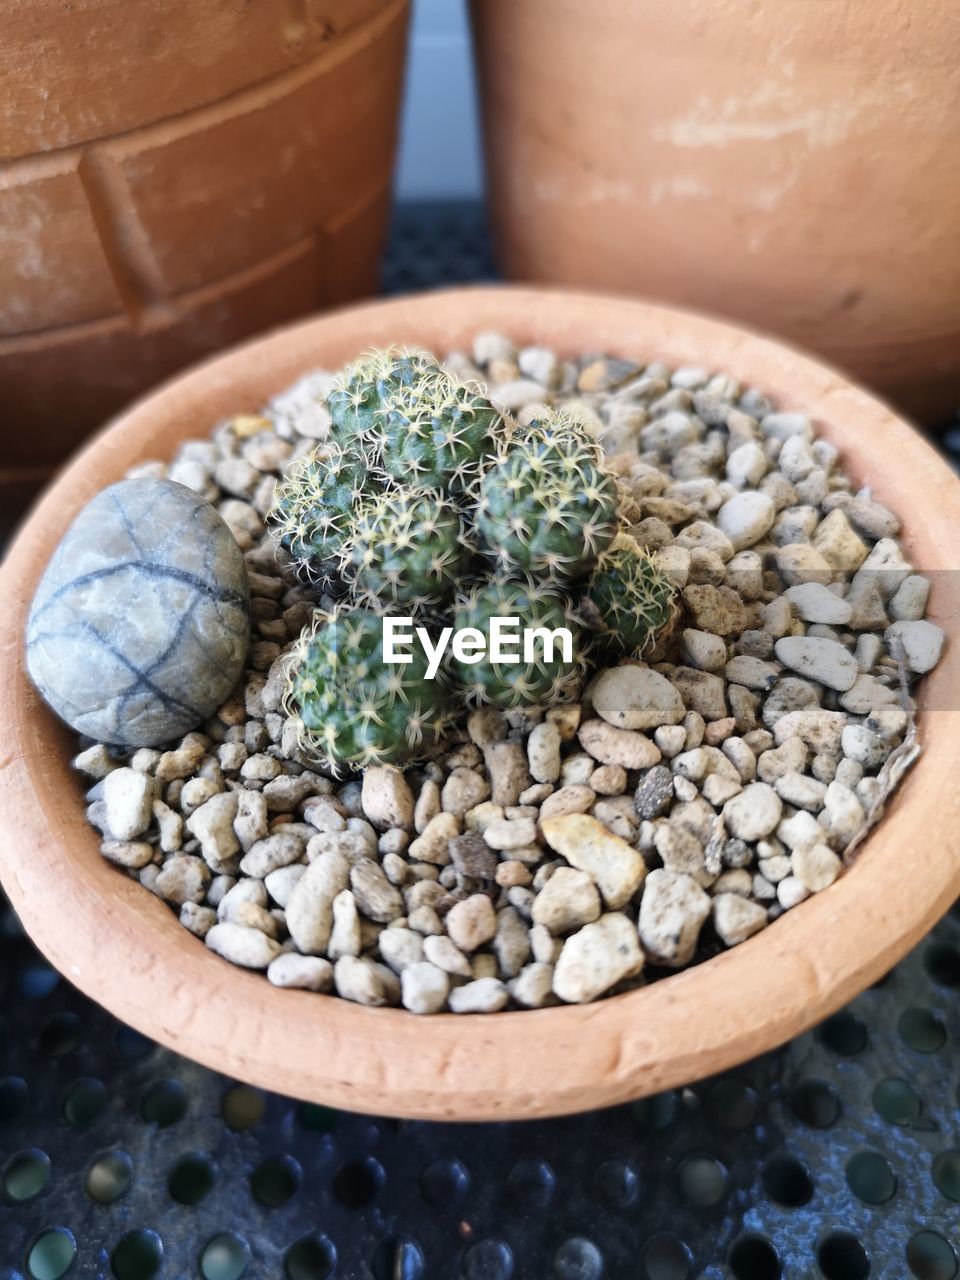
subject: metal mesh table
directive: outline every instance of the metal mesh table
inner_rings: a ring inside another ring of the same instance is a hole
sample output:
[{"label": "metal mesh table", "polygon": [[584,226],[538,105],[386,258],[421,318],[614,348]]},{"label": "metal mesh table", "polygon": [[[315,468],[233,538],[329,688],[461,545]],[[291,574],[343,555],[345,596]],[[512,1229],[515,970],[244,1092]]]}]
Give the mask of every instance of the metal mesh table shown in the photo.
[{"label": "metal mesh table", "polygon": [[[122,1026],[60,979],[31,948],[8,908],[0,917],[0,1280],[193,1280],[778,1280],[952,1280],[960,1267],[960,906],[891,974],[814,1032],[725,1076],[629,1106],[552,1121],[472,1126],[407,1122],[339,1113],[253,1090],[179,1058]],[[400,210],[384,279],[389,291],[493,275],[480,213],[471,207]],[[960,430],[945,427],[943,446],[960,451]]]}]

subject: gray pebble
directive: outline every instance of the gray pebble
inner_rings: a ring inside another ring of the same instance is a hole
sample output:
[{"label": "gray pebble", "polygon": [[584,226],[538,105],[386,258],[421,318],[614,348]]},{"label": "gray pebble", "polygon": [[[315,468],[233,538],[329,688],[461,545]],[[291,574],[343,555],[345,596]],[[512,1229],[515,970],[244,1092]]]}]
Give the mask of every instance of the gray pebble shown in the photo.
[{"label": "gray pebble", "polygon": [[103,742],[149,747],[172,740],[207,718],[223,702],[240,675],[249,640],[249,597],[243,558],[231,534],[212,506],[191,490],[165,479],[123,480],[100,493],[78,515],[57,548],[41,580],[31,606],[27,630],[27,664],[32,679],[55,711],[78,731]]}]

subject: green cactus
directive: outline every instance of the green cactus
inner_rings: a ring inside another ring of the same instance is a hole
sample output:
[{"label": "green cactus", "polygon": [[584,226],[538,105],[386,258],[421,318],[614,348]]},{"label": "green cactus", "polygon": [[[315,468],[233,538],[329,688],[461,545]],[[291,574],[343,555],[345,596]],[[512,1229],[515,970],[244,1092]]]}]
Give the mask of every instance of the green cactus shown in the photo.
[{"label": "green cactus", "polygon": [[334,439],[344,447],[362,446],[364,453],[389,481],[445,491],[461,492],[477,477],[482,462],[493,450],[502,428],[502,418],[478,387],[462,383],[446,372],[431,354],[392,349],[371,353],[346,369],[327,399]]},{"label": "green cactus", "polygon": [[443,670],[433,679],[427,678],[427,660],[419,646],[411,646],[409,664],[384,662],[382,618],[368,610],[341,607],[330,613],[319,612],[297,640],[287,672],[284,710],[299,721],[301,752],[334,772],[381,763],[405,763],[427,754],[450,724],[449,678]]},{"label": "green cactus", "polygon": [[338,582],[343,553],[361,503],[368,495],[366,466],[357,455],[336,448],[332,453],[322,454],[317,451],[294,462],[277,489],[269,520],[277,528],[281,544],[293,558],[301,576],[325,590]]},{"label": "green cactus", "polygon": [[537,643],[532,661],[523,660],[522,643],[517,647],[522,659],[514,663],[494,661],[487,650],[476,662],[467,662],[454,657],[452,663],[453,673],[469,702],[488,702],[507,708],[568,700],[577,693],[584,668],[580,629],[565,597],[558,591],[526,581],[508,581],[494,578],[459,597],[454,609],[453,622],[454,629],[473,628],[487,638],[492,618],[512,618],[518,621],[512,630],[543,628],[550,632],[566,627],[572,638],[572,651],[566,659],[559,644],[549,656],[541,641]]},{"label": "green cactus", "polygon": [[372,351],[345,369],[327,398],[327,406],[332,418],[332,437],[344,447],[352,447],[372,428],[378,416],[382,414],[384,402],[404,389],[415,399],[420,389],[432,385],[437,379],[445,376],[437,360],[429,353],[392,348],[384,351]]},{"label": "green cactus", "polygon": [[562,585],[585,578],[614,537],[619,527],[618,496],[615,478],[603,468],[600,448],[585,432],[560,414],[549,421],[534,425],[526,435],[509,444],[483,476],[479,492],[477,523],[482,548],[503,577],[525,575]]},{"label": "green cactus", "polygon": [[502,430],[502,420],[496,409],[477,389],[440,372],[423,378],[417,386],[403,386],[383,398],[381,407],[363,438],[382,471],[392,480],[462,494],[479,475],[483,462],[493,454]]},{"label": "green cactus", "polygon": [[361,509],[356,519],[345,561],[356,599],[366,604],[401,605],[415,609],[428,604],[439,604],[451,597],[470,560],[470,552],[460,515],[453,503],[438,493],[426,490],[399,489],[384,493],[379,499]]},{"label": "green cactus", "polygon": [[675,611],[675,585],[653,556],[627,535],[620,534],[600,560],[580,602],[581,614],[587,624],[595,629],[604,645],[619,652],[639,653],[672,621]]}]

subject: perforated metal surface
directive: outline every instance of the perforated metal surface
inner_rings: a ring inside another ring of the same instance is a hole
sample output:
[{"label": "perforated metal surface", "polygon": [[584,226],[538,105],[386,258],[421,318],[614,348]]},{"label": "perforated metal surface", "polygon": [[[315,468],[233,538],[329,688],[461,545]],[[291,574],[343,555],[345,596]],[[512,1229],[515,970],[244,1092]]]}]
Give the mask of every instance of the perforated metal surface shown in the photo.
[{"label": "perforated metal surface", "polygon": [[[956,909],[890,977],[814,1033],[727,1076],[630,1107],[548,1122],[476,1126],[432,1125],[337,1114],[238,1086],[143,1040],[76,993],[36,955],[7,910],[0,918],[0,1280],[108,1280],[282,1280],[774,1280],[951,1280],[960,1257],[960,910]],[[387,285],[394,290],[491,274],[478,211],[406,211],[398,219]]]},{"label": "perforated metal surface", "polygon": [[[418,1280],[684,1280],[761,1280],[799,1277],[950,1280],[960,1249],[960,910],[955,909],[926,942],[885,980],[812,1034],[727,1076],[635,1105],[556,1121],[476,1126],[434,1125],[339,1114],[253,1091],[177,1057],[127,1030],[56,977],[6,919],[2,947],[3,1045],[0,1051],[0,1144],[4,1201],[0,1209],[0,1276],[70,1277],[163,1277]],[[58,1249],[69,1270],[61,1271],[47,1257]]]}]

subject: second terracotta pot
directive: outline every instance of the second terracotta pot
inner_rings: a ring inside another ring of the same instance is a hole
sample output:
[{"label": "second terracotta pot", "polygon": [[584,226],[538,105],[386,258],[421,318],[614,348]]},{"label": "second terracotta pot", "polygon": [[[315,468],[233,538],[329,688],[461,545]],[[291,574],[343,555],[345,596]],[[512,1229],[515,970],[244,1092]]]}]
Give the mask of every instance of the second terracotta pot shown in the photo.
[{"label": "second terracotta pot", "polygon": [[472,0],[494,223],[502,265],[511,278],[602,287],[691,304],[773,330],[820,352],[891,397],[923,421],[933,422],[960,403],[960,10],[954,0],[875,0],[867,5],[838,0],[675,0],[670,5],[647,0]]},{"label": "second terracotta pot", "polygon": [[181,6],[145,0],[13,0],[0,11],[0,392],[5,428],[0,454],[0,495],[6,508],[16,490],[28,492],[93,429],[138,393],[202,355],[302,313],[374,292],[387,218],[410,0],[332,0],[322,5],[259,0],[255,4],[200,0]]}]

